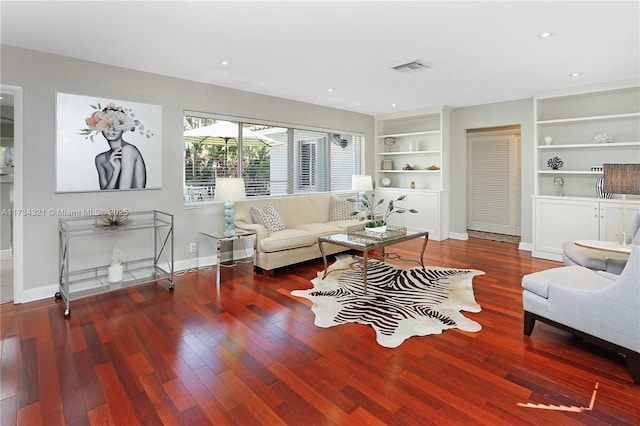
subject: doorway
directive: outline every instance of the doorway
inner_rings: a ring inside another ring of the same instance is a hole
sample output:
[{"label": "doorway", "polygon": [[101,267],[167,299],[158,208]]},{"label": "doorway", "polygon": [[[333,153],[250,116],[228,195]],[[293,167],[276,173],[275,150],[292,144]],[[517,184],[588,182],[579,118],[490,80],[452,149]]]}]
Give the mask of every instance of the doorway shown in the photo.
[{"label": "doorway", "polygon": [[521,189],[521,148],[520,125],[491,128],[467,130],[468,174],[467,227],[470,235],[479,237],[511,242],[518,242],[521,231],[520,221]]},{"label": "doorway", "polygon": [[21,144],[22,138],[22,88],[4,85],[0,85],[0,207],[2,211],[0,218],[0,303],[12,302],[17,303],[22,303],[22,279],[21,270],[22,260],[21,256],[22,218],[18,215],[13,214],[22,204],[21,160],[22,156]]}]

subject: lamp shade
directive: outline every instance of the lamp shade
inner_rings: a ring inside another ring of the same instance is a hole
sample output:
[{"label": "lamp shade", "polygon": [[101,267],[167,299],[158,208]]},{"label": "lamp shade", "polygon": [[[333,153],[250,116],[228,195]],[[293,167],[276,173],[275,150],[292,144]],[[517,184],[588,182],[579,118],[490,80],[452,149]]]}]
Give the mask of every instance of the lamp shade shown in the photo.
[{"label": "lamp shade", "polygon": [[603,188],[604,192],[616,194],[640,194],[640,164],[628,163],[618,163],[614,164],[603,164]]},{"label": "lamp shade", "polygon": [[372,191],[373,189],[372,180],[370,175],[352,175],[352,190],[361,192],[368,191]]},{"label": "lamp shade", "polygon": [[245,187],[243,178],[217,178],[216,181],[214,200],[221,201],[238,201],[246,199]]}]

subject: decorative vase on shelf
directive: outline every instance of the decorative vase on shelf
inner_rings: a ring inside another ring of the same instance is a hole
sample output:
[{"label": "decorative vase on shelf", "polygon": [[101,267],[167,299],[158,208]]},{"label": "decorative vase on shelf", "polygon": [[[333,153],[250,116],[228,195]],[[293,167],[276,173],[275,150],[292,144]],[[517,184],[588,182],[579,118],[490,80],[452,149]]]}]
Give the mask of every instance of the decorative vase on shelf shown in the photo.
[{"label": "decorative vase on shelf", "polygon": [[604,191],[604,179],[603,177],[599,177],[596,181],[596,194],[598,198],[609,199],[611,199],[613,194],[612,193],[608,193]]},{"label": "decorative vase on shelf", "polygon": [[123,278],[123,265],[121,264],[121,260],[123,253],[121,249],[114,247],[111,257],[112,262],[108,269],[108,282],[113,283],[121,282]]},{"label": "decorative vase on shelf", "polygon": [[552,157],[554,158],[550,158],[547,162],[547,165],[550,169],[555,170],[560,169],[563,165],[563,160],[556,156]]},{"label": "decorative vase on shelf", "polygon": [[553,140],[554,139],[550,136],[546,136],[544,139],[545,144],[547,145],[551,145]]}]

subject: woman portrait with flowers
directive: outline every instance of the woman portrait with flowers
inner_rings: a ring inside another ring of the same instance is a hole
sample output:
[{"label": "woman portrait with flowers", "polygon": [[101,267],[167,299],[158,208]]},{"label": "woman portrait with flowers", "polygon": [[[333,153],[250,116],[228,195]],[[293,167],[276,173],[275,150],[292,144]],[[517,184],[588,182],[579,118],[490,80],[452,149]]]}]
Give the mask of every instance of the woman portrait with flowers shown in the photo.
[{"label": "woman portrait with flowers", "polygon": [[96,134],[101,133],[109,145],[109,149],[95,156],[95,164],[98,174],[100,190],[145,188],[147,176],[145,162],[138,148],[122,139],[125,132],[135,131],[137,126],[142,133],[144,127],[134,116],[131,110],[110,103],[102,109],[99,103],[96,111],[85,120],[87,127],[79,132],[93,142]]}]

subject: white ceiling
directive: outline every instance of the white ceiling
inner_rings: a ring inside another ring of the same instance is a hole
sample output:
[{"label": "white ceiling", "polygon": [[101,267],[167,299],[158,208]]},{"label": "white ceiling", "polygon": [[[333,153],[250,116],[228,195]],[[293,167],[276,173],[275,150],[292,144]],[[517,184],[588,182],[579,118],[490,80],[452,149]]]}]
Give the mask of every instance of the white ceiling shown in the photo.
[{"label": "white ceiling", "polygon": [[[636,78],[640,77],[640,1],[588,1],[550,2],[498,1],[444,1],[269,2],[157,1],[123,2],[104,1],[65,2],[1,1],[1,43],[61,55],[368,114],[378,114],[447,104],[453,108],[529,97],[534,92]],[[413,74],[400,74],[390,67],[418,59],[430,68]],[[554,36],[542,39],[536,35],[549,30]],[[575,72],[583,73],[578,77],[568,76]]]}]

